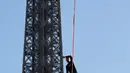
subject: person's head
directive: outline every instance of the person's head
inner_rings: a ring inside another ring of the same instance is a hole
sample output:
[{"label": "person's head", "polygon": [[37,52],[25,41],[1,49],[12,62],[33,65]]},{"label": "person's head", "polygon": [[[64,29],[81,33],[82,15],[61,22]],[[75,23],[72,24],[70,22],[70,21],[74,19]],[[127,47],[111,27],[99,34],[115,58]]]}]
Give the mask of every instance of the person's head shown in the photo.
[{"label": "person's head", "polygon": [[66,57],[66,61],[69,62],[70,62],[70,58],[68,57]]},{"label": "person's head", "polygon": [[65,57],[67,62],[72,62],[72,56],[70,55],[66,56],[63,56],[64,59]]}]

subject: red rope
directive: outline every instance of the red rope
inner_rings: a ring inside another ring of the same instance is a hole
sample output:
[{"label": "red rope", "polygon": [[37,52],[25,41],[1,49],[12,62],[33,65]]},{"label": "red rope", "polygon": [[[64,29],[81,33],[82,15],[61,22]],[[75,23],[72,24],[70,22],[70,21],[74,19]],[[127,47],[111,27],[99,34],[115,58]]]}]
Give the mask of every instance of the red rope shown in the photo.
[{"label": "red rope", "polygon": [[[74,42],[75,30],[75,20],[76,8],[76,0],[74,0],[74,11],[73,18],[72,31],[72,51],[73,63],[74,61]],[[72,66],[72,73],[73,73],[73,64]]]},{"label": "red rope", "polygon": [[72,56],[74,59],[74,42],[75,30],[75,19],[76,7],[76,0],[74,0],[74,11],[73,18],[72,31]]}]

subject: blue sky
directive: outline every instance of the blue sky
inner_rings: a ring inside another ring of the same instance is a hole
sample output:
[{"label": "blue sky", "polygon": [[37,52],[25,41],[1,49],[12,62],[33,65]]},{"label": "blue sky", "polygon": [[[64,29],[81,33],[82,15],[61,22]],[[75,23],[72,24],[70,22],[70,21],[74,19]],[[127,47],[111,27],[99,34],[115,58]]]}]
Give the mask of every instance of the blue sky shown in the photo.
[{"label": "blue sky", "polygon": [[[76,19],[76,23],[75,44],[75,64],[78,71],[78,73],[130,73],[130,44],[130,28],[130,0],[77,0]],[[0,26],[1,24],[0,31],[1,34],[0,39],[1,48],[0,51],[0,68],[2,73],[22,73],[22,64],[24,33],[25,15],[26,1],[24,0],[2,0],[0,3]],[[67,0],[61,0],[62,25],[63,43],[63,51],[64,55],[72,54],[71,53],[71,44],[72,38],[71,39],[72,32],[71,34],[72,26],[73,4],[73,0],[65,1]],[[64,67],[66,63],[64,60]]]}]

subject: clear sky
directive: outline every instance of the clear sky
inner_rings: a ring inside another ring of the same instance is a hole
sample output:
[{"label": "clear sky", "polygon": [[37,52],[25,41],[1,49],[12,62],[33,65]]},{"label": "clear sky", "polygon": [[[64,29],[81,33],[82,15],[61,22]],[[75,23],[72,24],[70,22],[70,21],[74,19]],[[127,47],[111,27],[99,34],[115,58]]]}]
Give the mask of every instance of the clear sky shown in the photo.
[{"label": "clear sky", "polygon": [[[78,73],[130,73],[130,20],[130,0],[77,0],[76,19],[76,25],[75,46],[75,64],[78,71]],[[26,0],[2,0],[0,3],[0,33],[1,33],[0,38],[0,68],[0,72],[3,73],[22,73],[22,65],[23,47],[25,16]],[[71,53],[71,39],[72,41],[71,34],[71,30],[73,10],[73,0],[61,0],[62,25],[63,43],[63,49],[64,55],[72,54]],[[66,63],[67,62],[64,62],[64,67]]]}]

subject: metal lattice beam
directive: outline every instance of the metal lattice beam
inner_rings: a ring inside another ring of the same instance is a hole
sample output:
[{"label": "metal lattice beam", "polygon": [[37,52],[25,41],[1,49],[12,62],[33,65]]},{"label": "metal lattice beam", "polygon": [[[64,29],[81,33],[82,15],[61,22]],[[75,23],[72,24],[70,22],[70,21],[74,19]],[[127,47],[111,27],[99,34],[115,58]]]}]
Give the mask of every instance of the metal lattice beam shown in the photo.
[{"label": "metal lattice beam", "polygon": [[63,68],[62,51],[62,44],[61,29],[61,25],[60,8],[60,1],[58,0],[27,0],[26,17],[25,31],[24,48],[23,65],[23,72],[21,73],[63,73]]}]

